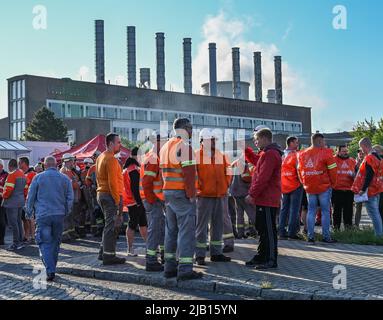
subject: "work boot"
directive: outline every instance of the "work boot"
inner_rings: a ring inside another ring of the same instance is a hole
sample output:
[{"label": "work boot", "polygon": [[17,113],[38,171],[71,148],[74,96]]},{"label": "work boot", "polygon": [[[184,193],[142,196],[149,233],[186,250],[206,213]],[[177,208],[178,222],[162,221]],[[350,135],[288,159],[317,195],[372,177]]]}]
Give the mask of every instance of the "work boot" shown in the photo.
[{"label": "work boot", "polygon": [[196,264],[200,266],[204,266],[206,265],[205,258],[203,257],[197,257],[196,260]]},{"label": "work boot", "polygon": [[226,256],[222,254],[220,255],[214,255],[210,257],[212,258],[210,258],[212,262],[230,262],[231,260],[231,258]]},{"label": "work boot", "polygon": [[151,264],[146,263],[146,271],[149,272],[160,272],[164,271],[164,267],[159,263]]},{"label": "work boot", "polygon": [[265,262],[264,259],[262,259],[259,255],[255,255],[250,261],[246,262],[245,266],[246,265],[248,267],[257,267],[255,266],[260,265],[264,263]]},{"label": "work boot", "polygon": [[126,260],[125,258],[120,258],[116,256],[103,255],[103,265],[116,265],[125,264]]},{"label": "work boot", "polygon": [[47,276],[46,281],[49,282],[53,282],[55,278],[55,273],[49,273]]},{"label": "work boot", "polygon": [[278,268],[278,266],[276,262],[268,262],[266,263],[257,265],[256,268],[256,270],[263,270],[274,269]]},{"label": "work boot", "polygon": [[192,271],[192,272],[176,276],[178,281],[183,281],[192,280],[201,279],[203,277],[203,273],[199,272]]},{"label": "work boot", "polygon": [[234,246],[225,245],[223,249],[223,253],[227,253],[234,252]]}]

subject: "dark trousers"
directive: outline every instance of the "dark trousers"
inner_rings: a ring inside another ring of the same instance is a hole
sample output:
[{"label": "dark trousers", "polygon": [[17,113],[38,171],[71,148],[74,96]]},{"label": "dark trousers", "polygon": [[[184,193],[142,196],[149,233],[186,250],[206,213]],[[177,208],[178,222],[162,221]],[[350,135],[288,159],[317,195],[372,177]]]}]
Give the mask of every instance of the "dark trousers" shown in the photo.
[{"label": "dark trousers", "polygon": [[232,224],[233,228],[233,232],[235,236],[237,236],[236,231],[235,224],[236,226],[236,214],[235,201],[234,197],[230,196],[228,198],[228,204],[230,217]]},{"label": "dark trousers", "polygon": [[4,207],[0,206],[0,245],[3,245],[4,243],[5,234],[6,228],[6,211]]},{"label": "dark trousers", "polygon": [[256,206],[256,227],[260,237],[258,249],[258,254],[262,260],[267,263],[277,264],[278,249],[277,248],[278,244],[276,222],[277,208],[264,207]]},{"label": "dark trousers", "polygon": [[334,210],[333,218],[334,224],[334,228],[339,230],[341,226],[342,220],[342,215],[345,228],[349,228],[352,227],[353,219],[353,209],[354,195],[352,191],[333,190],[332,199]]}]

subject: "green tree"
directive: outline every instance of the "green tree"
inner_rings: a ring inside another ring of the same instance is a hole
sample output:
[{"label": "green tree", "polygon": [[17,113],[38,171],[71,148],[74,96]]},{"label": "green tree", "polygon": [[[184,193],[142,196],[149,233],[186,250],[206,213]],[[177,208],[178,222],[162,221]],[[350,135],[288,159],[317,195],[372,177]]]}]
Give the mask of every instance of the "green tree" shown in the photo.
[{"label": "green tree", "polygon": [[59,142],[67,142],[67,128],[63,121],[55,117],[54,113],[44,106],[38,110],[35,114],[33,119],[29,124],[24,135],[24,140],[29,141],[36,141]]},{"label": "green tree", "polygon": [[383,145],[383,117],[378,123],[375,134],[374,135],[372,140],[373,144]]}]

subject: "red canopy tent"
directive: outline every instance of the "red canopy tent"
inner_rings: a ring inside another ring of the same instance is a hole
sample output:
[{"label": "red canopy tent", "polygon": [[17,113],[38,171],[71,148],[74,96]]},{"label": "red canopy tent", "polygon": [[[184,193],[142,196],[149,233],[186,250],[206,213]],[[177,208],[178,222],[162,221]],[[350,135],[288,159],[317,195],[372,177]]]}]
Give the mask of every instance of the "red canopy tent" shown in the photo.
[{"label": "red canopy tent", "polygon": [[[73,154],[80,163],[82,163],[84,159],[88,158],[92,158],[92,157],[96,151],[104,152],[106,150],[105,135],[99,135],[94,138],[78,146],[76,146],[71,149],[64,152],[53,154],[53,156],[57,159],[58,163],[61,163],[61,160],[64,154],[68,153]],[[120,153],[122,161],[125,162],[130,155],[130,150],[122,147]]]}]

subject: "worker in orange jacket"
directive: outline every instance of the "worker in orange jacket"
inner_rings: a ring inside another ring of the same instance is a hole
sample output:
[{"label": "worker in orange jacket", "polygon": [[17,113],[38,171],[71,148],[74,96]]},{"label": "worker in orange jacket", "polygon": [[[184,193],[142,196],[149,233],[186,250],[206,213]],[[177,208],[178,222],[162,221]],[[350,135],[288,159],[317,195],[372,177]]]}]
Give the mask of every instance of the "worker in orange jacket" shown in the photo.
[{"label": "worker in orange jacket", "polygon": [[[197,177],[195,157],[194,152],[189,143],[192,136],[193,127],[189,119],[185,118],[175,119],[173,126],[175,137],[171,138],[162,148],[160,152],[160,166],[162,173],[164,184],[164,191],[166,210],[165,251],[165,278],[177,277],[180,281],[202,278],[202,273],[193,272],[193,257],[195,249],[196,215],[196,187]],[[177,251],[179,263],[177,271]]]},{"label": "worker in orange jacket", "polygon": [[232,258],[222,255],[223,235],[223,215],[224,201],[227,200],[228,189],[232,178],[230,163],[225,155],[220,152],[216,147],[216,141],[217,139],[212,130],[208,129],[203,129],[200,133],[200,140],[201,146],[196,155],[198,180],[197,199],[196,256],[196,263],[199,265],[206,265],[205,261],[207,240],[207,231],[210,223],[210,260],[213,262],[230,262]]},{"label": "worker in orange jacket", "polygon": [[319,201],[322,214],[322,226],[323,242],[328,243],[333,243],[337,241],[332,239],[330,233],[330,211],[332,190],[336,184],[337,180],[337,165],[333,155],[333,151],[326,147],[324,135],[317,133],[312,136],[312,146],[298,154],[298,173],[301,181],[307,194],[308,200],[308,215],[307,219],[308,231],[308,240],[309,244],[315,244],[314,234],[315,224],[315,217],[317,209],[318,200]]},{"label": "worker in orange jacket", "polygon": [[13,243],[7,250],[12,251],[21,250],[24,246],[22,242],[23,238],[22,215],[22,209],[25,205],[26,191],[27,193],[26,182],[26,178],[22,170],[18,169],[18,165],[17,160],[11,159],[8,164],[9,174],[5,183],[3,193],[3,200],[2,205],[6,210],[7,220],[8,224],[11,228],[13,233]]},{"label": "worker in orange jacket", "polygon": [[[140,195],[144,205],[148,221],[148,231],[146,247],[146,271],[153,272],[159,272],[164,270],[163,266],[164,262],[165,215],[165,210],[162,174],[160,167],[159,153],[162,145],[161,140],[161,135],[154,131],[148,138],[148,140],[153,146],[151,150],[144,156],[140,170]],[[157,259],[158,249],[160,250],[161,258],[161,264]]]},{"label": "worker in orange jacket", "polygon": [[120,227],[122,222],[122,213],[120,209],[122,205],[122,180],[123,180],[121,168],[119,161],[114,157],[121,151],[121,140],[118,134],[111,133],[106,136],[106,144],[107,150],[100,155],[97,159],[96,164],[97,192],[97,200],[103,212],[105,219],[105,226],[103,230],[102,242],[101,242],[98,259],[103,261],[103,265],[111,265],[124,264],[127,260],[124,258],[120,258],[116,256],[116,242],[117,240],[116,229]]},{"label": "worker in orange jacket", "polygon": [[[20,157],[18,163],[19,169],[23,171],[26,177],[26,194],[28,194],[29,188],[34,178],[37,174],[34,170],[34,168],[30,167],[30,163],[28,158],[26,157]],[[29,220],[27,218],[26,220],[25,211],[23,208],[22,218],[24,230],[24,242],[27,244],[34,244],[35,228],[35,222],[33,218]]]},{"label": "worker in orange jacket", "polygon": [[[286,144],[287,147],[284,153],[282,160],[281,176],[282,196],[282,205],[279,220],[279,226],[278,231],[280,239],[286,239],[301,240],[301,236],[299,236],[300,223],[299,216],[303,193],[303,188],[298,176],[298,162],[297,151],[299,147],[299,140],[296,136],[287,137]],[[287,220],[288,218],[288,233],[286,233],[286,228]]]},{"label": "worker in orange jacket", "polygon": [[371,139],[367,138],[363,138],[359,143],[359,145],[365,155],[364,159],[355,178],[352,188],[352,190],[355,194],[364,195],[366,192],[369,200],[365,202],[367,211],[373,223],[376,237],[383,237],[383,232],[382,219],[379,210],[379,201],[380,193],[383,192],[383,161],[378,154],[372,147]]},{"label": "worker in orange jacket", "polygon": [[333,217],[334,223],[334,227],[336,230],[340,230],[343,216],[343,220],[345,228],[351,228],[353,224],[353,212],[354,194],[351,190],[354,181],[356,166],[356,161],[349,156],[347,146],[343,145],[337,148],[337,155],[334,157],[337,164],[337,181],[333,191],[332,200],[334,211]]}]

